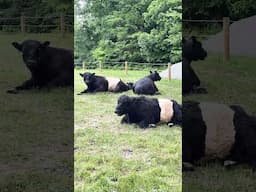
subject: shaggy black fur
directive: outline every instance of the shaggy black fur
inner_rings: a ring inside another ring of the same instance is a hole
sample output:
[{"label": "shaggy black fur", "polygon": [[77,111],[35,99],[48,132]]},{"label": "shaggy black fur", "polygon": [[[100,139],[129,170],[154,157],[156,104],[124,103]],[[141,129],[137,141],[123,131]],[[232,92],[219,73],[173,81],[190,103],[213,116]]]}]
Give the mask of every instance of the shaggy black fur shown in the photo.
[{"label": "shaggy black fur", "polygon": [[[182,124],[182,161],[193,164],[192,163],[197,160],[204,156],[205,148],[205,144],[206,126],[203,120],[200,107],[199,108],[199,103],[190,101],[186,102],[183,102],[182,107],[182,119],[183,117]],[[186,170],[186,167],[183,167],[184,170]]]},{"label": "shaggy black fur", "polygon": [[[153,125],[157,124],[160,120],[160,114],[161,110],[158,101],[158,99],[152,98],[147,98],[143,96],[137,97],[131,97],[124,95],[119,97],[115,112],[118,116],[126,115],[122,118],[121,123],[133,124],[132,123],[138,124],[140,128],[146,128],[153,124]],[[175,124],[181,124],[181,107],[177,102],[173,101],[174,103],[174,112],[175,114],[172,119],[168,124],[170,123]]]}]

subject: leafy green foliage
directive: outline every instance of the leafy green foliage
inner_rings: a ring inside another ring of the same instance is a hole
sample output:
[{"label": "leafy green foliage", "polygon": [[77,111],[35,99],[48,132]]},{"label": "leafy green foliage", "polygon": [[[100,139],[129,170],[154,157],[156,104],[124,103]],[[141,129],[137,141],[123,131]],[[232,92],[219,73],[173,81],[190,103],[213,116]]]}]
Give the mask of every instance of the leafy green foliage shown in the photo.
[{"label": "leafy green foliage", "polygon": [[181,52],[180,48],[181,36],[181,0],[123,0],[119,1],[115,0],[106,1],[94,0],[84,0],[83,6],[80,1],[76,0],[75,5],[76,24],[75,27],[75,57],[83,60],[90,61],[103,61],[110,60],[121,61],[152,62],[174,62],[181,59]]},{"label": "leafy green foliage", "polygon": [[26,15],[30,15],[34,16],[36,15],[40,16],[44,15],[49,15],[59,13],[73,14],[73,0],[50,0],[52,1],[46,0],[37,0],[39,1],[31,0],[22,1],[4,0],[0,0],[0,4],[1,10],[0,15],[7,17],[19,16],[23,11]]},{"label": "leafy green foliage", "polygon": [[234,20],[235,20],[255,15],[256,7],[255,1],[253,0],[225,0],[227,1],[219,0],[210,0],[206,1],[194,0],[193,1],[189,0],[183,0],[183,17],[187,19],[223,19],[221,18],[225,16],[229,16]]},{"label": "leafy green foliage", "polygon": [[[227,16],[231,18],[231,20],[238,20],[255,15],[256,9],[256,5],[254,0],[225,0],[227,1],[219,0],[210,0],[204,1],[196,0],[190,1],[192,0],[183,0],[183,7],[182,5],[183,13],[183,19],[196,20],[222,20],[222,18]],[[215,34],[222,30],[222,22],[217,23],[201,22],[196,23],[188,22],[183,22],[183,35],[187,37],[187,34],[200,35],[200,34],[205,35]]]}]

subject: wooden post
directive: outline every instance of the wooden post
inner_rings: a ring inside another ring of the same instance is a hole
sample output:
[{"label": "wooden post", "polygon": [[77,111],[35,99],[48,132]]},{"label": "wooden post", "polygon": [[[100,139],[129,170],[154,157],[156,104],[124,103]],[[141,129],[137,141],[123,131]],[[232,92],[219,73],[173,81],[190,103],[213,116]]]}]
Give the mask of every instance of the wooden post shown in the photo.
[{"label": "wooden post", "polygon": [[228,17],[224,17],[223,20],[223,30],[224,46],[224,61],[227,62],[229,61],[230,57],[230,27],[229,29],[230,23],[230,18]]},{"label": "wooden post", "polygon": [[170,82],[171,78],[171,63],[168,63],[168,79]]},{"label": "wooden post", "polygon": [[128,73],[128,63],[129,62],[125,61],[125,70],[126,76]]},{"label": "wooden post", "polygon": [[65,22],[63,13],[61,13],[60,16],[60,30],[63,37],[65,33]]},{"label": "wooden post", "polygon": [[21,32],[24,33],[25,33],[25,18],[24,13],[22,13],[20,18],[20,22]]},{"label": "wooden post", "polygon": [[99,65],[100,63],[100,71],[102,71],[102,66],[103,68],[102,63],[102,61],[100,61]]},{"label": "wooden post", "polygon": [[85,69],[85,61],[83,61],[82,64],[82,68]]}]

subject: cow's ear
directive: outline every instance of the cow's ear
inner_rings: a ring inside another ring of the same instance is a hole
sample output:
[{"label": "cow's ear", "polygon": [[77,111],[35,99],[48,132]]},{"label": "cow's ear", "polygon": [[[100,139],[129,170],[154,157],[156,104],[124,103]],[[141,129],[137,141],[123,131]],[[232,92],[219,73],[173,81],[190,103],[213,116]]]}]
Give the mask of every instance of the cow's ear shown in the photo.
[{"label": "cow's ear", "polygon": [[41,46],[43,48],[45,48],[49,46],[50,44],[50,42],[48,41],[46,41],[42,43]]},{"label": "cow's ear", "polygon": [[12,42],[12,44],[17,50],[22,51],[22,45],[16,42]]},{"label": "cow's ear", "polygon": [[93,73],[90,75],[95,76],[95,73]]},{"label": "cow's ear", "polygon": [[80,76],[83,77],[83,74],[81,73],[80,72]]}]

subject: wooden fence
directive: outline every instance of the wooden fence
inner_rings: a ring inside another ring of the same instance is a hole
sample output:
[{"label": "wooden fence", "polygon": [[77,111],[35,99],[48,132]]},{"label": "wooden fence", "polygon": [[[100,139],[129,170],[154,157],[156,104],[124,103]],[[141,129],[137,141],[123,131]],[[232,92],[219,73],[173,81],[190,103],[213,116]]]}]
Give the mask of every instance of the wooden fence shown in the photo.
[{"label": "wooden fence", "polygon": [[[108,61],[104,62],[98,61],[100,62],[94,62],[94,66],[95,65],[97,66],[94,68],[100,69],[98,70],[103,71],[106,67],[106,65],[112,63],[110,64],[115,64],[119,65],[118,69],[120,69],[124,71],[127,76],[129,72],[129,71],[134,70],[140,70],[142,69],[141,65],[148,66],[148,69],[152,68],[152,66],[157,67],[162,67],[162,69],[166,69],[167,66],[167,73],[168,77],[167,77],[170,82],[171,78],[171,63],[148,63],[130,62],[126,61],[122,62]],[[88,63],[84,62],[75,62],[75,66],[78,67],[80,67],[85,70],[87,69],[91,69],[89,66],[89,68],[85,66],[88,66]],[[131,66],[133,65],[140,66],[136,68]]]},{"label": "wooden fence", "polygon": [[63,35],[68,31],[72,31],[74,30],[73,25],[74,27],[74,16],[72,15],[66,15],[62,14],[51,16],[47,16],[43,17],[39,16],[27,16],[23,13],[19,16],[21,17],[4,18],[0,18],[0,25],[1,29],[0,30],[2,30],[7,27],[10,28],[14,28],[16,29],[12,31],[18,31],[24,33],[29,32],[28,28],[37,28],[44,29],[48,28],[50,30],[56,29]]},{"label": "wooden fence", "polygon": [[224,53],[223,57],[225,62],[228,62],[230,58],[230,24],[235,21],[231,21],[229,17],[223,17],[223,19],[221,20],[191,20],[183,19],[183,22],[196,23],[222,23],[223,35],[223,43]]}]

